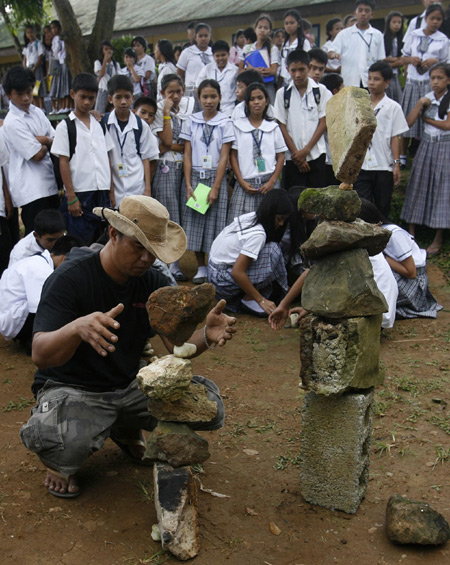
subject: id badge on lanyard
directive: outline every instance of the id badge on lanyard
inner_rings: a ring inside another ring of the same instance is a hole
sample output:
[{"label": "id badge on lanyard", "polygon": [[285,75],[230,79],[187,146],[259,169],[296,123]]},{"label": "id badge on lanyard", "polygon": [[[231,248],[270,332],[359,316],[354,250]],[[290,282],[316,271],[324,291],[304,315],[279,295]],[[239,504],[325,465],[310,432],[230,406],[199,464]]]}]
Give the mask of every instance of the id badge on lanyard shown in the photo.
[{"label": "id badge on lanyard", "polygon": [[213,165],[212,164],[212,156],[208,154],[215,126],[212,126],[208,137],[207,137],[204,124],[202,124],[203,130],[203,134],[204,142],[206,146],[207,153],[202,158],[202,168],[205,169],[212,169]]}]

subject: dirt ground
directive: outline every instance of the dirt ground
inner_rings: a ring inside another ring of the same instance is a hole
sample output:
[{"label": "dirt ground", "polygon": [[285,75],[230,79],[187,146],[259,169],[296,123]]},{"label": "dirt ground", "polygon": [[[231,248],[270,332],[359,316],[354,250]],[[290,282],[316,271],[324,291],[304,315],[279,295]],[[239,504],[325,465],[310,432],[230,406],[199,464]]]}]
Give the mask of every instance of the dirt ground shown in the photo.
[{"label": "dirt ground", "polygon": [[[450,520],[450,375],[449,359],[450,337],[450,287],[438,267],[431,265],[428,272],[434,294],[445,307],[436,320],[399,321],[382,339],[382,359],[386,368],[386,383],[376,393],[370,477],[367,494],[355,516],[306,504],[300,493],[299,462],[302,392],[299,386],[299,330],[271,331],[266,321],[238,315],[239,335],[222,350],[208,352],[193,362],[195,371],[215,380],[221,388],[227,410],[226,425],[222,430],[205,434],[210,443],[211,457],[202,467],[195,467],[203,487],[228,496],[222,499],[201,491],[199,497],[201,552],[195,560],[196,565],[247,564],[275,565],[358,564],[450,564],[450,545],[428,549],[390,544],[385,532],[385,507],[390,494],[397,493],[428,502]],[[44,472],[35,456],[27,452],[20,441],[18,430],[26,420],[33,401],[30,389],[34,371],[34,365],[15,344],[0,341],[0,562],[21,565],[95,565],[176,563],[149,535],[156,518],[152,498],[152,469],[132,466],[111,441],[91,458],[79,476],[83,491],[78,499],[66,500],[51,497],[43,486]],[[270,532],[271,521],[282,531],[278,536]],[[153,340],[159,354],[163,352],[160,342]]]}]

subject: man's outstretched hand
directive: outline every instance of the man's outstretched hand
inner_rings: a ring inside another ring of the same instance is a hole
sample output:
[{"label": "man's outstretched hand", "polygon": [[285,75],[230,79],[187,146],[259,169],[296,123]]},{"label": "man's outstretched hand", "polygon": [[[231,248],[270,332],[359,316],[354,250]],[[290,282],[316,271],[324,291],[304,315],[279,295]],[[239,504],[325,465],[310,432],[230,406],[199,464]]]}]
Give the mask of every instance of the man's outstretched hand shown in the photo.
[{"label": "man's outstretched hand", "polygon": [[207,327],[206,332],[207,341],[212,345],[216,344],[220,346],[224,346],[227,340],[232,339],[233,335],[237,330],[235,326],[236,322],[236,319],[225,314],[224,311],[226,304],[226,300],[220,300],[217,304],[208,314],[205,322]]},{"label": "man's outstretched hand", "polygon": [[124,309],[124,304],[119,304],[106,313],[99,312],[95,312],[86,316],[77,319],[73,322],[75,326],[75,331],[81,340],[89,343],[94,350],[100,355],[104,357],[109,353],[112,353],[115,349],[113,344],[117,342],[118,338],[111,330],[111,328],[116,330],[121,326],[115,319]]}]

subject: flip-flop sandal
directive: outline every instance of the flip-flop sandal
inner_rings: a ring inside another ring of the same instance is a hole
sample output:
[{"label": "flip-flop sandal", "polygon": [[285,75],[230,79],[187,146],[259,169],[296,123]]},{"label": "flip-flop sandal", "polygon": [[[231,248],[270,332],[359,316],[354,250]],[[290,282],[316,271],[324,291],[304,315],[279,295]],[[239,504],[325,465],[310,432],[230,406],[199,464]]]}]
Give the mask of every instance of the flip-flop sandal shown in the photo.
[{"label": "flip-flop sandal", "polygon": [[[74,498],[78,497],[81,493],[81,489],[75,492],[69,492],[67,491],[63,493],[58,491],[55,491],[49,488],[48,487],[48,491],[52,496],[60,498]],[[46,470],[50,473],[61,478],[66,481],[67,485],[69,480],[69,475],[62,473],[46,467]]]},{"label": "flip-flop sandal", "polygon": [[436,256],[440,254],[441,252],[441,247],[430,247],[426,249],[427,253],[427,256]]},{"label": "flip-flop sandal", "polygon": [[154,463],[154,461],[147,461],[134,456],[130,449],[130,446],[140,446],[145,448],[146,444],[143,439],[135,438],[131,439],[119,438],[112,432],[110,434],[110,438],[121,450],[127,457],[128,459],[137,464],[145,466],[152,466]]}]

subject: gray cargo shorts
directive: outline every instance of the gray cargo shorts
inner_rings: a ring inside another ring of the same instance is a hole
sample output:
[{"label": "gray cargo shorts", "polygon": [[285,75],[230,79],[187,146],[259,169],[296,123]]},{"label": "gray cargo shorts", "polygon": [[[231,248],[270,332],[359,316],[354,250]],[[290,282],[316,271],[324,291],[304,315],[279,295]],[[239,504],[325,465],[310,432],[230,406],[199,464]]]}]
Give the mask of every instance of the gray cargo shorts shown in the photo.
[{"label": "gray cargo shorts", "polygon": [[[47,382],[37,395],[37,404],[31,411],[31,416],[28,422],[22,426],[20,433],[22,441],[29,450],[35,452],[46,466],[67,475],[75,474],[90,455],[101,448],[113,429],[118,437],[134,437],[138,429],[152,431],[158,422],[147,410],[148,398],[139,390],[135,378],[127,388],[109,392],[91,392],[51,382]],[[193,423],[187,424],[194,430],[214,430],[223,427],[225,413],[220,391],[214,382],[204,377],[194,375],[192,382],[205,386],[209,399],[217,403],[217,415],[211,422]]]}]

